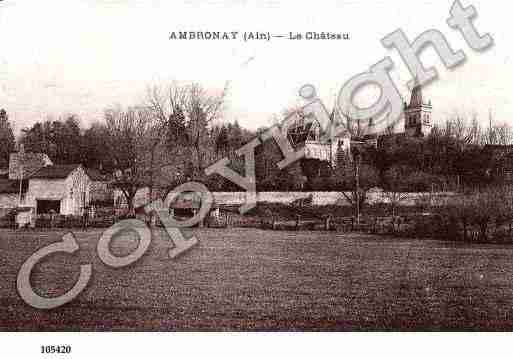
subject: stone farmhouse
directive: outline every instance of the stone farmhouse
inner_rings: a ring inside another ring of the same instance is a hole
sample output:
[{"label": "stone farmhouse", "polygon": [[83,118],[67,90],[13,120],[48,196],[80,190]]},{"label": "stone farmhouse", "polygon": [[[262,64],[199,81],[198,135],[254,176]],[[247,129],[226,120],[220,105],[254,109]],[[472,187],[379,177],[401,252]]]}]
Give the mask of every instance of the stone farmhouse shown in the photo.
[{"label": "stone farmhouse", "polygon": [[13,209],[20,208],[31,210],[35,215],[54,213],[64,215],[82,215],[85,208],[98,203],[107,203],[112,197],[112,192],[109,188],[109,178],[92,169],[87,169],[80,165],[54,165],[46,154],[32,153],[15,153],[10,156],[8,175],[0,178],[0,216]]},{"label": "stone farmhouse", "polygon": [[85,169],[80,165],[54,165],[44,167],[29,177],[27,193],[25,195],[24,206],[34,208],[36,214],[46,214],[52,212],[65,215],[81,215],[84,208],[88,206],[90,202],[90,179]]}]

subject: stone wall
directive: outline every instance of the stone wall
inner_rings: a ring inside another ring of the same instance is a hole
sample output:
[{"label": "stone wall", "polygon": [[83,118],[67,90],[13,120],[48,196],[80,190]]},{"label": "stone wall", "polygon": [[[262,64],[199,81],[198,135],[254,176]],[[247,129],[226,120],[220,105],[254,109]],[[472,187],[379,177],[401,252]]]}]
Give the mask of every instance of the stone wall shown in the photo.
[{"label": "stone wall", "polygon": [[[348,206],[350,205],[346,198],[342,192],[259,192],[257,195],[257,202],[282,203],[287,204],[302,199],[312,198],[312,205],[333,205]],[[417,205],[419,201],[434,201],[441,200],[446,197],[454,195],[451,193],[409,193],[401,203],[402,205],[411,206]],[[223,205],[239,205],[245,202],[246,198],[245,192],[214,192],[213,195],[216,203]],[[368,204],[385,203],[390,202],[385,193],[380,191],[372,192],[368,193]],[[350,196],[350,192],[345,194]]]},{"label": "stone wall", "polygon": [[[257,202],[281,203],[288,204],[300,199],[305,199],[312,198],[312,205],[330,205],[349,206],[350,204],[342,192],[257,192]],[[415,206],[422,202],[435,204],[445,201],[455,193],[445,192],[440,193],[408,193],[400,204],[406,206]],[[216,204],[221,205],[229,205],[238,206],[246,202],[246,192],[212,192]],[[371,191],[367,194],[367,204],[390,203],[387,194],[379,190]],[[146,187],[137,192],[135,199],[135,207],[142,206],[147,203],[149,190]],[[118,203],[117,207],[126,207],[126,202],[124,197],[120,191],[116,189],[115,193]],[[350,192],[346,192],[346,195],[350,196]]]}]

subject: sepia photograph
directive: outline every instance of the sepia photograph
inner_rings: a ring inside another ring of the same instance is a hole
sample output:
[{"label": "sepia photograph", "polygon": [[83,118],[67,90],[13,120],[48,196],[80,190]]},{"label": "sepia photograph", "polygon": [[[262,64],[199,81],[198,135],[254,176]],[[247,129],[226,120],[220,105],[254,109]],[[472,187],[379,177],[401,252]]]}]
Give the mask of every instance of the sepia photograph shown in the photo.
[{"label": "sepia photograph", "polygon": [[[424,1],[332,0],[320,3],[271,0],[189,0],[171,1],[113,0],[33,1],[0,0],[0,297],[0,332],[82,332],[223,332],[283,333],[356,332],[510,332],[513,328],[513,48],[508,36],[512,28],[507,4],[495,1],[471,0]],[[40,337],[31,344],[34,357],[79,356],[73,345]]]}]

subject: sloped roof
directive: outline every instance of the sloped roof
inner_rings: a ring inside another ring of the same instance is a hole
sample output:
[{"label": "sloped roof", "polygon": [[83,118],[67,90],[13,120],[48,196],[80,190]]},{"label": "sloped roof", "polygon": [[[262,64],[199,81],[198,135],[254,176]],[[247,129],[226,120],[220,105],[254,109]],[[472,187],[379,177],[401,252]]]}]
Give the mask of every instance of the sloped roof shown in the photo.
[{"label": "sloped roof", "polygon": [[419,83],[417,77],[413,80],[415,81],[415,85],[413,89],[412,90],[410,102],[407,108],[411,109],[423,107],[424,106],[431,107],[431,102],[429,101],[428,103],[424,103],[422,91],[422,85]]},{"label": "sloped roof", "polygon": [[410,107],[414,108],[415,107],[419,107],[423,105],[422,87],[417,83],[413,89],[412,91],[410,103]]},{"label": "sloped roof", "polygon": [[74,164],[72,165],[55,165],[44,167],[37,171],[37,172],[30,176],[30,178],[35,179],[64,179],[68,177],[72,172],[80,166],[79,164]]},{"label": "sloped roof", "polygon": [[49,158],[46,154],[42,153],[36,153],[28,152],[23,154],[17,153],[11,153],[9,160],[9,179],[14,180],[20,179],[21,175],[25,178],[29,177],[40,169],[45,166],[53,165],[52,161]]}]

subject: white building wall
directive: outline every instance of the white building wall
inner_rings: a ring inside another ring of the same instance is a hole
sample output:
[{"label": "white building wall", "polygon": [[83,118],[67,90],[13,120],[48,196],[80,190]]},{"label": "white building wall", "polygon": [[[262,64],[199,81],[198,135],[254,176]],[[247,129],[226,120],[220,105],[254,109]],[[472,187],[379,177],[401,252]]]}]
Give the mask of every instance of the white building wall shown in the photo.
[{"label": "white building wall", "polygon": [[60,214],[65,215],[82,215],[82,208],[88,205],[90,200],[89,183],[89,178],[81,166],[74,171],[65,179],[29,179],[29,186],[26,198],[26,205],[37,209],[37,200],[57,200],[61,201]]},{"label": "white building wall", "polygon": [[[63,201],[65,197],[65,180],[32,179],[29,179],[29,185],[28,190],[26,196],[26,205],[30,207],[35,208],[37,214],[37,200],[54,200]],[[63,202],[61,202],[61,214],[63,210]]]},{"label": "white building wall", "polygon": [[[84,207],[88,206],[90,202],[90,180],[85,171],[82,167],[79,167],[69,175],[66,180],[67,196],[65,203],[64,214],[81,215]],[[63,210],[61,207],[61,213]]]},{"label": "white building wall", "polygon": [[[303,199],[312,198],[312,205],[328,205],[349,206],[350,204],[342,192],[257,192],[257,202],[289,204],[299,199]],[[220,205],[243,205],[246,201],[246,192],[212,192],[215,204]],[[434,200],[439,200],[452,197],[455,193],[449,192],[443,193],[408,193],[402,204],[408,206],[413,206],[420,200],[431,198]],[[384,192],[380,191],[369,191],[367,196],[369,204],[384,203],[389,203],[389,200]],[[347,191],[346,195],[350,196],[352,194]]]}]

